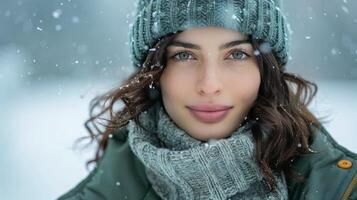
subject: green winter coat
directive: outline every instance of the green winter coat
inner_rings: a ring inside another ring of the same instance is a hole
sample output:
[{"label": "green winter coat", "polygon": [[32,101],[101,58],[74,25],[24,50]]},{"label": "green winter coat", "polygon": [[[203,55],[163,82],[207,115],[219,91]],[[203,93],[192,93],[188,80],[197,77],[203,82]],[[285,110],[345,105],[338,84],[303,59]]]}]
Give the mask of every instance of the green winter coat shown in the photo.
[{"label": "green winter coat", "polygon": [[[289,199],[326,200],[344,200],[346,199],[357,200],[357,155],[337,144],[327,131],[323,128],[317,130],[311,148],[320,153],[304,155],[296,159],[293,163],[293,167],[297,172],[305,177],[305,182],[298,182],[288,178]],[[127,141],[127,132],[125,128],[121,128],[109,141],[107,148],[104,152],[103,156],[94,170],[75,187],[57,199],[60,200],[123,200],[127,199],[132,200],[158,200],[160,199],[152,188],[150,183],[146,177],[143,165],[132,152]]]}]

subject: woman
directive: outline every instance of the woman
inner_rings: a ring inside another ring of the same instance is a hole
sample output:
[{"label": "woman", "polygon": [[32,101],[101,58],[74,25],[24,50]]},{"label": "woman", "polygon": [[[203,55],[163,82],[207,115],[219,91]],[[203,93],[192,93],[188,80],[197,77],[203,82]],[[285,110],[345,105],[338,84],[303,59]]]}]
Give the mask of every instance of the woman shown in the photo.
[{"label": "woman", "polygon": [[[356,155],[336,143],[323,127],[321,122],[306,108],[317,92],[317,86],[301,77],[285,72],[288,55],[288,34],[285,18],[280,9],[280,1],[264,0],[228,1],[220,0],[149,0],[139,1],[137,17],[131,32],[132,63],[139,68],[121,87],[95,99],[92,108],[92,115],[86,124],[93,140],[99,141],[99,147],[95,158],[96,168],[78,185],[59,199],[222,199],[357,199],[356,183],[357,179]],[[96,125],[101,116],[109,113],[105,131],[101,132]],[[124,103],[122,110],[117,111],[113,108],[119,103]],[[93,114],[93,109],[101,108],[100,114]],[[94,124],[95,134],[88,124]]]}]

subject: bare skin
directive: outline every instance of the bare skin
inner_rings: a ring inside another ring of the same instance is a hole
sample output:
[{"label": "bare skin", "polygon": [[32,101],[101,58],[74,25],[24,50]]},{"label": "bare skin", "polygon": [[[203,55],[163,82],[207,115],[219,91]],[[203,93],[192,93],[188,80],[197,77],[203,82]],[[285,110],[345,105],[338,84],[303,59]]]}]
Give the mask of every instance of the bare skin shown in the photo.
[{"label": "bare skin", "polygon": [[[251,108],[257,97],[261,79],[256,59],[252,45],[247,41],[248,36],[233,30],[215,27],[205,27],[188,29],[177,36],[167,50],[167,65],[160,79],[161,88],[163,101],[165,109],[176,125],[198,140],[205,141],[213,139],[227,138],[238,128]],[[207,108],[217,104],[220,105],[228,106],[227,111],[214,112],[204,112],[191,109],[195,106]],[[216,116],[224,112],[224,117],[214,120]],[[225,45],[233,41],[238,41],[231,45]]]}]

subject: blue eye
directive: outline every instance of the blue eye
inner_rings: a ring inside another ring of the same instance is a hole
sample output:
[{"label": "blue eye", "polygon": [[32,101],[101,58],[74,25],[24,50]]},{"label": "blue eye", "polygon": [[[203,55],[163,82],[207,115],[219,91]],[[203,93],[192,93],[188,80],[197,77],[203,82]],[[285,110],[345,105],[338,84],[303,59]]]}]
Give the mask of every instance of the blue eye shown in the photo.
[{"label": "blue eye", "polygon": [[[185,51],[177,53],[170,58],[179,61],[183,61],[192,60],[194,59],[191,53],[187,52],[188,51]],[[229,58],[235,60],[244,60],[250,57],[248,54],[240,50],[236,50],[232,52],[231,51]]]},{"label": "blue eye", "polygon": [[240,60],[244,60],[248,58],[249,57],[250,57],[249,55],[242,51],[238,50],[234,51],[229,55],[233,55],[233,58],[232,59]]},{"label": "blue eye", "polygon": [[180,52],[171,57],[172,58],[176,60],[181,61],[192,59],[192,55],[190,53],[186,52]]}]

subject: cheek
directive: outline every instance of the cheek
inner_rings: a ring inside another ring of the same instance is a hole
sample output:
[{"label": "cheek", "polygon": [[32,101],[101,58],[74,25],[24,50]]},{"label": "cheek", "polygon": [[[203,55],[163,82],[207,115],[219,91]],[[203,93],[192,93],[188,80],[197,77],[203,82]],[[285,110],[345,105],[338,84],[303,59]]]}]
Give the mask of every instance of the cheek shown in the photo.
[{"label": "cheek", "polygon": [[192,89],[192,84],[189,80],[186,73],[181,70],[174,70],[170,68],[167,68],[163,73],[160,78],[160,83],[161,89],[163,96],[163,98],[169,99],[174,101],[179,99],[185,96],[185,95],[191,86]]},{"label": "cheek", "polygon": [[253,103],[257,97],[260,85],[260,76],[258,71],[258,74],[254,73],[255,74],[246,75],[242,74],[238,75],[233,79],[233,77],[229,82],[232,84],[229,84],[231,93],[234,94],[236,100],[241,101],[245,103]]}]

